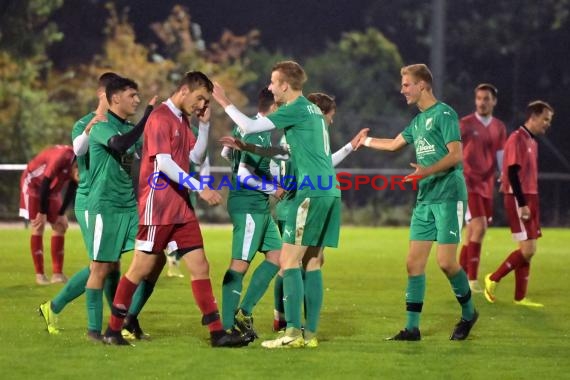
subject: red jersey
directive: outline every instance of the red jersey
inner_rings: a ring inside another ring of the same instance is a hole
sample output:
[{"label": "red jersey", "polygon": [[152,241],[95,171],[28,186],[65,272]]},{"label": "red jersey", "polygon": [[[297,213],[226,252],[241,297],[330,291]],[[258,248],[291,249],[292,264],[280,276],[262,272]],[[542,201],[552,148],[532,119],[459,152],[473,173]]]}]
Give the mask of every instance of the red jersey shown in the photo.
[{"label": "red jersey", "polygon": [[524,127],[520,127],[509,136],[505,145],[504,154],[504,159],[501,178],[501,192],[511,194],[513,193],[508,176],[508,167],[514,165],[519,165],[520,169],[518,174],[523,194],[538,194],[538,184],[537,180],[538,174],[538,145],[534,137]]},{"label": "red jersey", "polygon": [[196,142],[196,138],[192,132],[187,117],[178,110],[171,104],[163,103],[152,112],[147,121],[144,132],[144,137],[139,182],[139,197],[138,204],[140,225],[159,225],[182,224],[196,219],[194,212],[189,203],[188,189],[169,179],[166,175],[162,174],[162,178],[157,178],[158,168],[156,158],[157,154],[170,154],[172,158],[183,170],[187,170],[190,166],[189,154]]},{"label": "red jersey", "polygon": [[463,159],[464,172],[468,193],[475,193],[487,198],[493,198],[493,193],[495,178],[495,171],[497,167],[496,156],[497,151],[503,150],[506,139],[506,128],[503,122],[496,118],[492,117],[490,124],[485,127],[474,113],[463,117],[460,121],[461,136],[463,148]]},{"label": "red jersey", "polygon": [[21,177],[22,192],[31,196],[40,197],[39,191],[44,178],[51,178],[49,198],[54,198],[59,197],[62,189],[65,184],[71,180],[73,162],[75,155],[71,146],[61,145],[56,145],[43,150],[29,162]]}]

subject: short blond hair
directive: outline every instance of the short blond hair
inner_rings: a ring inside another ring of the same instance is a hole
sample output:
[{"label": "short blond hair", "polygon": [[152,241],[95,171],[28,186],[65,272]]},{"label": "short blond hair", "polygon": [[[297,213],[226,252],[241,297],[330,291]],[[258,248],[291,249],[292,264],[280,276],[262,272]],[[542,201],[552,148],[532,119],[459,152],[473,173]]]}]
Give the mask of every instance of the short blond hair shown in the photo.
[{"label": "short blond hair", "polygon": [[293,90],[300,91],[307,80],[307,76],[304,70],[297,62],[291,61],[282,61],[277,63],[273,66],[272,71],[278,71],[281,75],[281,79],[289,84]]},{"label": "short blond hair", "polygon": [[433,77],[431,72],[427,65],[423,64],[413,64],[411,65],[405,66],[401,68],[401,76],[410,75],[414,77],[415,79],[424,81],[431,88],[433,81]]}]

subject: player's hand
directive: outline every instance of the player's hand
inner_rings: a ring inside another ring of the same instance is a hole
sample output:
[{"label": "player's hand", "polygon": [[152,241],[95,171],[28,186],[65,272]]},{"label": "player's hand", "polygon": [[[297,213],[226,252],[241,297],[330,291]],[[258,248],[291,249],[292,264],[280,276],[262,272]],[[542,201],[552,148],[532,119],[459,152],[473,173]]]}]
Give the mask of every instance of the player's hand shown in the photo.
[{"label": "player's hand", "polygon": [[212,95],[215,101],[219,104],[224,108],[231,104],[230,100],[227,97],[225,91],[221,85],[217,82],[214,82],[214,86]]},{"label": "player's hand", "polygon": [[367,136],[369,131],[370,131],[370,128],[363,128],[354,136],[350,143],[351,143],[352,147],[353,150],[357,150],[360,145],[359,144],[361,140],[363,143]]},{"label": "player's hand", "polygon": [[37,217],[31,221],[31,226],[35,229],[42,229],[44,228],[46,223],[47,223],[47,215],[45,214],[39,213],[35,216]]},{"label": "player's hand", "polygon": [[155,95],[149,100],[148,105],[149,105],[154,107],[158,99],[158,95]]},{"label": "player's hand", "polygon": [[529,220],[530,220],[531,216],[530,208],[527,206],[522,206],[524,207],[519,207],[519,211],[520,219],[525,222]]},{"label": "player's hand", "polygon": [[277,191],[272,195],[279,200],[281,200],[286,196],[287,192],[286,190],[280,187],[277,187]]},{"label": "player's hand", "polygon": [[85,130],[84,130],[87,135],[91,132],[90,131],[94,125],[100,122],[106,122],[107,120],[107,118],[105,114],[96,114],[91,120],[86,127]]},{"label": "player's hand", "polygon": [[67,215],[59,215],[57,218],[55,224],[54,222],[54,227],[61,227],[58,229],[65,231],[68,229],[68,220],[66,216]]},{"label": "player's hand", "polygon": [[209,206],[214,206],[219,205],[222,201],[222,197],[217,191],[207,188],[206,188],[199,193],[200,198],[207,202]]},{"label": "player's hand", "polygon": [[247,150],[247,144],[242,141],[239,139],[229,136],[224,136],[218,140],[221,144],[225,146],[233,149],[242,151]]},{"label": "player's hand", "polygon": [[414,172],[409,174],[404,177],[403,181],[406,182],[411,182],[415,180],[419,180],[423,178],[428,176],[429,174],[428,170],[424,167],[416,163],[410,163],[410,167],[411,166],[416,169],[415,170]]},{"label": "player's hand", "polygon": [[196,115],[199,121],[206,124],[209,123],[211,115],[211,112],[209,104],[206,104],[204,108],[198,111]]}]

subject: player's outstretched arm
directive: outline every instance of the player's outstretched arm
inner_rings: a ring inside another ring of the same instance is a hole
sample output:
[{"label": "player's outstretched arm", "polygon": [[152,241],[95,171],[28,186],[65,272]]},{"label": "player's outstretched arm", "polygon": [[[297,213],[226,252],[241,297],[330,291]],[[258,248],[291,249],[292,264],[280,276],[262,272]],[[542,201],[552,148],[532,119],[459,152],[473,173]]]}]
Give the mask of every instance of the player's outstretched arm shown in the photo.
[{"label": "player's outstretched arm", "polygon": [[414,167],[415,171],[407,176],[404,180],[411,180],[412,177],[419,178],[424,178],[439,172],[445,171],[453,167],[459,163],[462,162],[463,158],[461,141],[452,141],[446,145],[448,152],[445,156],[435,163],[427,167],[422,166],[415,163],[411,163],[410,166]]},{"label": "player's outstretched arm", "polygon": [[334,153],[333,153],[331,157],[333,166],[335,167],[339,164],[351,153],[356,149],[360,140],[361,136],[366,136],[369,131],[369,128],[364,128],[359,131],[353,138],[351,141],[341,148]]},{"label": "player's outstretched arm", "polygon": [[391,151],[396,151],[402,148],[408,144],[403,137],[401,133],[393,139],[379,138],[368,137],[367,132],[362,134],[358,143],[357,148],[361,146],[365,146],[374,149],[378,150]]},{"label": "player's outstretched arm", "polygon": [[274,124],[265,116],[255,119],[250,118],[237,109],[226,96],[225,91],[219,83],[215,82],[214,85],[213,93],[212,93],[214,100],[224,108],[224,110],[238,126],[242,135],[268,131],[276,128]]},{"label": "player's outstretched arm", "polygon": [[272,158],[278,160],[287,160],[289,157],[289,152],[281,147],[260,147],[253,144],[244,142],[241,140],[234,137],[228,136],[220,138],[219,142],[226,147],[233,149],[249,152],[260,156]]}]

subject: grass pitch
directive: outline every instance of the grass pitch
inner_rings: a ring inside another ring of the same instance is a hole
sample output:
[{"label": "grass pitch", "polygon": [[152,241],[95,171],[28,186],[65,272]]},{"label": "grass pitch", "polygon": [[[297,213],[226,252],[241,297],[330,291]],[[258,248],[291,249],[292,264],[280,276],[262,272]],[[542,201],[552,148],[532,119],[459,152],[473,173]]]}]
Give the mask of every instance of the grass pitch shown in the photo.
[{"label": "grass pitch", "polygon": [[[320,345],[318,349],[264,350],[258,341],[243,349],[212,349],[209,345],[207,328],[200,326],[200,314],[193,301],[187,273],[183,280],[162,277],[140,318],[142,327],[153,337],[151,341],[137,343],[136,347],[110,347],[88,341],[85,336],[86,318],[84,297],[78,298],[60,314],[59,325],[65,329],[60,336],[49,336],[36,310],[39,303],[54,296],[62,285],[35,286],[27,230],[16,228],[0,230],[2,264],[0,272],[0,371],[4,379],[29,378],[50,379],[78,378],[82,380],[124,377],[136,379],[185,378],[207,379],[284,378],[371,378],[476,379],[567,378],[570,368],[570,319],[568,271],[568,249],[570,230],[546,229],[532,264],[529,297],[546,305],[544,309],[530,309],[513,305],[514,282],[512,273],[498,287],[496,304],[488,304],[480,294],[473,295],[481,317],[466,342],[451,342],[448,338],[460,314],[460,309],[443,274],[438,269],[434,257],[430,258],[427,271],[427,291],[421,323],[422,342],[390,342],[383,340],[401,329],[405,323],[404,296],[406,281],[405,262],[408,229],[342,227],[340,248],[327,250],[324,269],[325,297],[319,333]],[[204,229],[206,249],[210,262],[212,279],[217,299],[221,302],[221,279],[229,262],[231,238],[231,229]],[[506,228],[489,229],[483,248],[480,278],[497,267],[515,246]],[[73,228],[67,234],[65,272],[69,276],[88,262],[79,231]],[[272,337],[273,292],[271,287],[255,310],[255,325],[262,340]],[[51,268],[48,233],[45,238],[46,268]],[[132,255],[127,253],[123,265],[125,270]],[[105,310],[104,327],[110,312]]]}]

